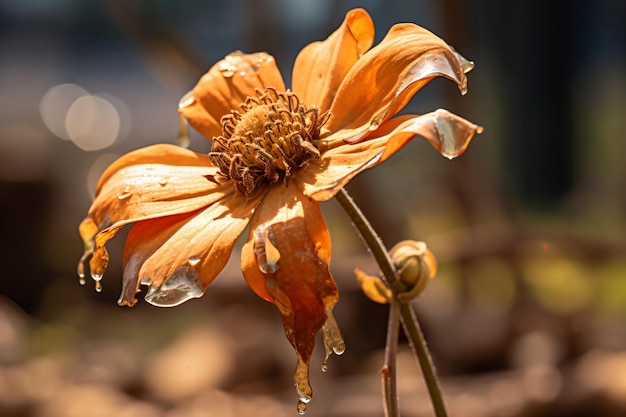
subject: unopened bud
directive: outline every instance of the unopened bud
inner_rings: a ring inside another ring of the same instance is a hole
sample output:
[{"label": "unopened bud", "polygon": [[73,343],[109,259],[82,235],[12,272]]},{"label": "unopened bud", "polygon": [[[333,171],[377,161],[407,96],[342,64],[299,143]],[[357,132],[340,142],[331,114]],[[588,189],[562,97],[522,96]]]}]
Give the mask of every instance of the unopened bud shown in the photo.
[{"label": "unopened bud", "polygon": [[401,281],[407,286],[407,292],[397,295],[401,301],[407,301],[419,295],[425,288],[429,280],[435,276],[437,268],[436,260],[434,256],[428,249],[425,243],[420,241],[405,240],[397,244],[391,249],[389,253],[399,276]]}]

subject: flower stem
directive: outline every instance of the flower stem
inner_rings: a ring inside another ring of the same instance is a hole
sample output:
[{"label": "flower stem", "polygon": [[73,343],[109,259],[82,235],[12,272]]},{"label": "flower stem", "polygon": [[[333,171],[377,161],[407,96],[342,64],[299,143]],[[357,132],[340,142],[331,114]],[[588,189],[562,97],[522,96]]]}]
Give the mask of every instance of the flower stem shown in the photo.
[{"label": "flower stem", "polygon": [[[392,310],[397,302],[400,306],[400,315],[404,330],[410,342],[422,370],[436,417],[447,417],[447,413],[436,371],[417,318],[413,310],[409,304],[401,304],[396,300],[391,300]],[[405,290],[404,286],[398,276],[391,259],[383,243],[352,198],[348,194],[346,190],[342,188],[335,197],[351,219],[354,225],[376,260],[382,273],[385,282],[395,295]],[[397,393],[385,393],[386,406],[390,409],[397,406]],[[392,399],[396,404],[388,404]],[[395,379],[395,375],[391,374],[391,378]],[[390,387],[395,387],[395,384]]]},{"label": "flower stem", "polygon": [[383,396],[385,408],[385,417],[399,417],[396,371],[397,348],[398,344],[400,317],[399,319],[400,309],[400,304],[395,300],[391,300],[388,322],[385,354],[384,363],[381,372],[381,377]]}]

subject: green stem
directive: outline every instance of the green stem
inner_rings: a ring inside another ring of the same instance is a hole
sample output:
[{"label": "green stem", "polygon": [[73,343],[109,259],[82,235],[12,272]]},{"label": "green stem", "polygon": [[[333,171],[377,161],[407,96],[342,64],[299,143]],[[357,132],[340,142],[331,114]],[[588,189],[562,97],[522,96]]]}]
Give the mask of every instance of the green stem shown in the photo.
[{"label": "green stem", "polygon": [[[400,314],[404,330],[410,342],[422,370],[436,417],[447,417],[447,413],[436,371],[417,318],[413,310],[409,304],[400,304]],[[386,248],[361,211],[345,189],[341,189],[336,195],[337,200],[349,216],[379,265],[385,282],[395,295],[406,290],[399,278]]]}]

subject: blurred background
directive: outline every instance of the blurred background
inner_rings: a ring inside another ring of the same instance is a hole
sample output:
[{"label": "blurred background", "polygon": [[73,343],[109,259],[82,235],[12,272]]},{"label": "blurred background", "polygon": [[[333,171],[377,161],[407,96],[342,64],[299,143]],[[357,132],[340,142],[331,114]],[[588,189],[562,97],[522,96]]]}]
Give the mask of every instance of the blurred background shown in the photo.
[{"label": "blurred background", "polygon": [[[405,111],[423,113],[442,107],[485,127],[462,157],[450,163],[424,141],[416,139],[388,163],[360,175],[348,188],[389,247],[403,239],[425,240],[440,262],[439,273],[415,305],[441,377],[450,416],[626,416],[626,163],[626,3],[619,0],[529,1],[381,0],[180,0],[1,0],[0,5],[0,307],[0,417],[183,416],[294,416],[297,398],[291,383],[296,360],[274,307],[251,294],[240,274],[237,255],[203,297],[172,309],[161,309],[140,301],[132,310],[115,305],[121,285],[122,234],[109,245],[111,261],[100,293],[79,285],[75,270],[83,248],[76,229],[88,209],[98,177],[109,163],[127,151],[153,143],[175,142],[178,129],[177,101],[214,62],[233,50],[274,54],[288,85],[293,61],[300,48],[331,33],[352,7],[365,7],[375,20],[378,42],[393,23],[411,21],[432,30],[477,65],[469,77],[469,93],[461,98],[454,83],[438,78],[417,94]],[[330,358],[328,373],[320,372],[324,348],[318,347],[312,365],[313,398],[307,416],[382,416],[379,370],[382,363],[387,309],[369,302],[358,290],[352,271],[357,266],[375,275],[377,268],[335,201],[323,204],[333,239],[333,270],[342,298],[335,310],[348,347],[344,356]],[[399,357],[400,406],[404,416],[431,416],[431,407],[416,364],[403,337]],[[208,152],[208,141],[193,132],[191,149]]]}]

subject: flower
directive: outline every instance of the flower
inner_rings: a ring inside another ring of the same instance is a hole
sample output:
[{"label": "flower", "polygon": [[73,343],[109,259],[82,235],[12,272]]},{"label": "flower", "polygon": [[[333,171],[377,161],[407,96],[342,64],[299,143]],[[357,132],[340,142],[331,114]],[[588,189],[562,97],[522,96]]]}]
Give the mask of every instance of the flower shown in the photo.
[{"label": "flower", "polygon": [[416,135],[424,137],[445,156],[451,158],[463,153],[474,134],[482,128],[442,109],[423,115],[395,116],[418,90],[435,77],[442,76],[455,81],[464,94],[466,87],[465,73],[473,67],[441,39],[415,24],[397,24],[373,49],[374,25],[366,10],[356,9],[349,11],[340,27],[325,40],[312,43],[301,50],[294,64],[292,90],[287,90],[273,58],[265,53],[233,53],[216,63],[180,101],[179,112],[193,127],[214,143],[208,156],[170,144],[154,145],[123,155],[103,173],[87,218],[79,226],[86,247],[78,269],[83,283],[86,263],[98,289],[109,259],[105,245],[124,225],[133,224],[126,240],[123,258],[123,288],[118,304],[133,306],[141,285],[149,286],[144,299],[158,306],[175,306],[191,298],[200,297],[226,264],[239,235],[248,227],[248,238],[241,252],[242,273],[256,295],[278,306],[287,337],[297,354],[295,381],[302,405],[310,400],[312,391],[308,381],[308,369],[316,335],[322,329],[327,354],[343,352],[344,344],[332,312],[339,293],[329,270],[331,240],[318,203],[329,199],[359,172],[382,163]]}]

